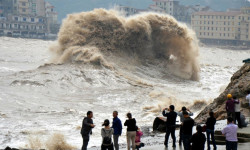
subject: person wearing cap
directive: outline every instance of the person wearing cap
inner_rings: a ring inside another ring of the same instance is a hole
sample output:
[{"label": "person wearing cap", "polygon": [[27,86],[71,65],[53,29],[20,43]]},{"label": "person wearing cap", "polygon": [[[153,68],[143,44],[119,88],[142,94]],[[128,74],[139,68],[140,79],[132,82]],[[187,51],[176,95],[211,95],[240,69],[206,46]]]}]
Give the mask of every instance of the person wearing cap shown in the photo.
[{"label": "person wearing cap", "polygon": [[180,118],[180,124],[181,122],[179,133],[179,144],[181,147],[182,144],[183,139],[182,141],[183,130],[182,125],[184,119],[183,112],[186,111],[187,111],[189,116],[193,116],[193,113],[188,109],[184,106],[183,106],[181,110],[178,112],[177,113],[177,114]]},{"label": "person wearing cap", "polygon": [[184,117],[183,124],[183,135],[182,139],[183,139],[184,150],[190,150],[190,140],[192,136],[192,131],[194,124],[194,120],[189,116],[187,111],[184,111],[183,113]]},{"label": "person wearing cap", "polygon": [[92,128],[96,127],[95,126],[93,123],[92,117],[93,119],[93,113],[92,111],[88,111],[87,113],[87,117],[84,118],[82,122],[81,134],[83,139],[83,143],[82,150],[87,150],[88,142],[89,142],[90,134],[92,134]]},{"label": "person wearing cap", "polygon": [[102,141],[101,150],[112,150],[114,149],[112,140],[112,136],[114,132],[114,129],[112,128],[110,128],[110,123],[108,119],[105,119],[103,125],[101,125],[105,127],[101,129],[101,135],[103,140]]},{"label": "person wearing cap", "polygon": [[135,150],[136,146],[135,145],[136,129],[137,131],[136,126],[136,122],[135,118],[132,118],[132,114],[131,113],[127,113],[127,118],[129,119],[125,121],[124,126],[127,126],[127,131],[126,135],[127,139],[127,149],[130,150],[130,145],[131,147],[130,143],[132,140],[132,149]]},{"label": "person wearing cap", "polygon": [[113,111],[113,120],[112,127],[114,130],[114,132],[113,137],[115,150],[119,150],[119,143],[118,145],[119,136],[121,136],[122,132],[122,125],[121,121],[118,117],[118,113],[117,111]]},{"label": "person wearing cap", "polygon": [[235,104],[231,94],[228,94],[227,97],[226,105],[227,117],[232,117],[234,121],[235,119]]},{"label": "person wearing cap", "polygon": [[175,135],[176,123],[177,113],[173,110],[175,109],[174,105],[170,105],[169,108],[165,108],[162,113],[163,116],[167,117],[166,126],[166,131],[164,144],[167,149],[168,145],[168,140],[171,133],[172,141],[173,139],[173,143],[172,147],[176,148],[176,139]]},{"label": "person wearing cap", "polygon": [[192,143],[192,150],[204,150],[205,146],[206,138],[205,134],[202,133],[202,127],[199,125],[197,125],[196,128],[197,132],[196,133],[192,135],[190,142]]},{"label": "person wearing cap", "polygon": [[222,136],[223,134],[226,138],[226,150],[237,150],[238,140],[237,136],[237,132],[238,126],[233,123],[233,119],[232,117],[228,117],[227,120],[227,125],[222,131]]}]

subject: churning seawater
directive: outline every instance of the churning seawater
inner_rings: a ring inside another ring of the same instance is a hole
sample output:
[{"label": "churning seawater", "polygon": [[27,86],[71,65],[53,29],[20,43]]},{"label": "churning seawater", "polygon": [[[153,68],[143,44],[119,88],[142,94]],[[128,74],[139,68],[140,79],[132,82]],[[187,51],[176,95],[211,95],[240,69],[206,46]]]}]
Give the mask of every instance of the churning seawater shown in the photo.
[{"label": "churning seawater", "polygon": [[[192,52],[188,58],[182,57],[184,62],[179,59],[178,65],[168,66],[171,62],[166,64],[162,63],[166,55],[173,53],[173,64],[177,55],[182,55],[181,50],[172,50],[178,44],[179,32],[175,38],[168,41],[166,45],[172,42],[177,44],[170,45],[171,53],[166,54],[162,49],[157,55],[152,55],[152,51],[159,48],[153,44],[145,46],[146,43],[165,44],[153,39],[147,39],[145,43],[139,41],[139,44],[144,45],[147,50],[147,54],[141,54],[144,52],[125,52],[126,46],[120,50],[118,45],[109,43],[110,49],[101,50],[97,45],[107,45],[104,41],[100,41],[101,38],[93,39],[85,44],[76,46],[77,41],[70,41],[68,36],[66,41],[65,38],[66,31],[60,30],[61,41],[57,42],[49,41],[26,39],[18,39],[6,37],[0,37],[0,149],[8,146],[20,148],[28,148],[32,147],[32,142],[43,147],[54,142],[50,137],[55,133],[59,133],[63,135],[69,144],[77,148],[81,148],[82,140],[80,133],[82,120],[88,110],[94,111],[94,122],[96,126],[93,131],[89,146],[100,146],[101,142],[100,130],[102,122],[106,119],[112,119],[112,112],[115,110],[119,111],[119,116],[124,123],[126,113],[131,112],[136,119],[138,126],[151,126],[155,117],[161,115],[161,109],[171,104],[175,104],[178,110],[184,105],[195,109],[192,105],[196,101],[209,102],[220,94],[225,86],[230,82],[230,78],[242,65],[242,60],[250,56],[250,50],[232,50],[207,47],[203,47],[199,48],[200,57],[197,56],[197,51],[191,58]],[[123,30],[116,34],[122,34],[125,41],[137,35],[127,35],[127,27]],[[98,27],[98,30],[91,26],[87,36],[92,39],[90,32],[104,33]],[[120,22],[127,22],[120,26],[126,27],[138,23],[135,18],[134,20]],[[154,17],[151,15],[141,16],[140,20],[151,22]],[[86,23],[85,20],[79,22],[70,20],[75,17],[70,16],[69,20],[77,24]],[[121,143],[125,143],[125,129],[124,127]],[[185,36],[184,27],[177,30],[183,30],[184,33],[179,34]],[[51,44],[56,53],[50,51]],[[148,37],[143,35],[138,38],[144,39]],[[111,46],[114,46],[117,51],[113,52]],[[77,18],[84,18],[85,13]],[[172,71],[177,68],[181,72]],[[146,28],[159,28],[157,27],[148,27],[146,24]],[[152,32],[152,37],[158,34]],[[162,38],[167,38],[162,32]],[[192,62],[197,57],[199,61]],[[201,69],[197,69],[197,62]],[[171,30],[165,33],[176,32]],[[180,77],[192,79],[190,80],[180,78]],[[185,41],[180,40],[185,46]],[[115,20],[113,16],[108,18]],[[103,25],[101,21],[96,23]],[[186,74],[183,77],[180,73]],[[197,113],[201,108],[196,109]],[[168,23],[173,26],[173,22]],[[104,36],[114,36],[108,34]],[[105,30],[112,27],[108,26]],[[197,79],[199,74],[200,80]]]},{"label": "churning seawater", "polygon": [[[0,144],[2,149],[8,145],[15,147],[25,147],[29,142],[29,137],[34,138],[38,137],[45,142],[52,133],[62,133],[70,144],[80,148],[82,143],[80,133],[80,128],[82,120],[85,115],[86,111],[91,110],[94,112],[94,122],[97,126],[93,131],[93,136],[91,137],[90,146],[99,146],[101,142],[100,134],[101,124],[104,119],[112,119],[112,110],[118,110],[120,118],[125,122],[125,114],[130,111],[137,120],[139,126],[152,125],[154,117],[160,115],[160,107],[158,110],[158,104],[163,104],[162,108],[172,103],[182,106],[182,102],[192,105],[195,100],[202,100],[209,101],[218,96],[221,88],[228,84],[233,73],[239,69],[242,64],[242,60],[250,55],[250,51],[230,50],[224,50],[216,48],[205,47],[201,48],[201,77],[200,81],[194,81],[184,80],[174,77],[164,77],[165,75],[161,74],[162,78],[154,78],[153,73],[149,66],[135,69],[135,74],[150,85],[138,83],[118,75],[114,72],[108,69],[102,67],[75,63],[60,65],[43,65],[49,62],[51,55],[48,47],[54,42],[47,41],[26,39],[19,39],[0,37],[0,93]],[[150,110],[144,108],[148,106],[156,106]],[[121,142],[125,142],[124,134]]]}]

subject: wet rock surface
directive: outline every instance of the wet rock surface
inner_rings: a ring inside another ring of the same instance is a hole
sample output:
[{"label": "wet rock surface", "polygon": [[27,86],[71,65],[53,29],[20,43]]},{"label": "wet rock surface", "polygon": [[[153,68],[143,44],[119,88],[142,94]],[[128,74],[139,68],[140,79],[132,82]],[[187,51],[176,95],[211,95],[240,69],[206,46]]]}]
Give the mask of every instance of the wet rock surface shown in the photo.
[{"label": "wet rock surface", "polygon": [[218,98],[214,99],[214,101],[202,110],[195,120],[200,123],[204,123],[208,117],[208,114],[210,110],[214,111],[215,112],[215,116],[217,120],[226,119],[226,109],[225,111],[226,97],[228,93],[230,93],[234,96],[236,96],[241,102],[241,112],[247,117],[249,117],[250,116],[249,107],[249,103],[246,99],[247,91],[249,91],[250,89],[250,63],[246,63],[232,76],[231,81],[223,93],[220,94]]}]

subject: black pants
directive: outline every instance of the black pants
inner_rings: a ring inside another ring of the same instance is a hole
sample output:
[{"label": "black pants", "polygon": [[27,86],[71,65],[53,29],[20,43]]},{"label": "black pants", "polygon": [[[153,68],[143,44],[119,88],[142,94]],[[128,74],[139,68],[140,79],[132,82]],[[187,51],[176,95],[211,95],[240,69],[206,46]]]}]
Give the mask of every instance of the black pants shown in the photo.
[{"label": "black pants", "polygon": [[238,127],[241,128],[242,127],[241,122],[240,116],[240,112],[235,112],[235,123],[236,125],[236,121],[237,119]]},{"label": "black pants", "polygon": [[83,143],[82,150],[87,150],[87,148],[89,140],[89,136],[82,136],[83,140]]},{"label": "black pants", "polygon": [[110,145],[103,145],[102,143],[101,148],[101,150],[108,150],[106,149],[110,150],[114,150],[113,143]]},{"label": "black pants", "polygon": [[237,147],[238,143],[236,142],[226,141],[226,150],[237,150]]},{"label": "black pants", "polygon": [[183,141],[182,136],[183,138],[183,128],[181,124],[179,134],[179,145],[181,145]]},{"label": "black pants", "polygon": [[184,150],[190,150],[190,140],[192,136],[192,134],[190,135],[184,135],[183,133],[183,138],[182,136],[183,140]]},{"label": "black pants", "polygon": [[174,143],[176,143],[175,130],[175,126],[172,127],[167,127],[166,130],[165,140],[164,144],[167,148],[168,144],[168,140],[170,135],[170,133],[173,141],[173,146],[177,145]]},{"label": "black pants", "polygon": [[143,148],[145,144],[143,143],[138,144],[140,145],[136,145],[136,150],[139,150],[142,146]]}]

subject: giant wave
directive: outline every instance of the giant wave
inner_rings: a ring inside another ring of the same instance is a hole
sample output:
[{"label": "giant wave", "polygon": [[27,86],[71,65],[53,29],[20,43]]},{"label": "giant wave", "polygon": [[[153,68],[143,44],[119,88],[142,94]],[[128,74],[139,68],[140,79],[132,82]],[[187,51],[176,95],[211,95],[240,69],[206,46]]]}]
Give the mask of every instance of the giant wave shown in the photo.
[{"label": "giant wave", "polygon": [[125,65],[127,68],[135,66],[139,64],[145,65],[149,63],[155,67],[162,66],[170,73],[179,77],[186,79],[199,80],[200,67],[199,64],[199,52],[198,41],[195,35],[195,33],[184,24],[179,23],[172,17],[168,15],[149,13],[140,14],[132,17],[124,17],[114,10],[96,9],[92,11],[74,14],[70,14],[63,22],[62,26],[59,33],[57,43],[51,47],[51,50],[56,53],[56,58],[52,61],[55,63],[65,63],[74,61],[86,63],[90,63],[104,66],[113,69],[120,68]]}]

